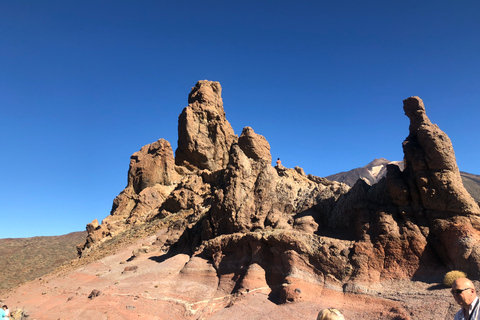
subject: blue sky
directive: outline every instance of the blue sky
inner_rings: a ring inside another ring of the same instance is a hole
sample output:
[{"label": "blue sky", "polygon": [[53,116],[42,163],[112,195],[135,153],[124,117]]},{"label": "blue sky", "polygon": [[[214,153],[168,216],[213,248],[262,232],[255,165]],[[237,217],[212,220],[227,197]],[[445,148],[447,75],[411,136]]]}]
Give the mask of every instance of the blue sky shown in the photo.
[{"label": "blue sky", "polygon": [[1,238],[58,235],[81,230],[95,218],[101,220],[109,214],[113,199],[125,187],[130,155],[145,145],[164,137],[176,149],[178,116],[187,104],[188,93],[198,80],[208,79],[221,82],[226,115],[238,136],[244,126],[250,126],[269,141],[273,158],[280,157],[286,167],[301,166],[307,173],[324,176],[366,165],[376,158],[403,159],[402,142],[408,134],[408,119],[403,113],[402,100],[416,94],[423,99],[429,116],[452,140],[460,170],[479,175],[480,57],[480,1],[281,1],[108,1],[15,0],[0,2],[0,129],[2,180],[0,191]]}]

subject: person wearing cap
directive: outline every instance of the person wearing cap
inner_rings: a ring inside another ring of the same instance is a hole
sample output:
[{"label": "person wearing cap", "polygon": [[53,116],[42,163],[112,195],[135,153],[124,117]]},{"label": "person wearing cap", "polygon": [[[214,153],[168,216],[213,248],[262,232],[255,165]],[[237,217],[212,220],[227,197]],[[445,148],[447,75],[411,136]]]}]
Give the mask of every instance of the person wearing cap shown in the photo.
[{"label": "person wearing cap", "polygon": [[451,292],[456,302],[462,307],[455,315],[454,320],[480,320],[479,303],[479,298],[477,297],[475,288],[473,284],[469,279],[465,278],[460,278],[453,281]]}]

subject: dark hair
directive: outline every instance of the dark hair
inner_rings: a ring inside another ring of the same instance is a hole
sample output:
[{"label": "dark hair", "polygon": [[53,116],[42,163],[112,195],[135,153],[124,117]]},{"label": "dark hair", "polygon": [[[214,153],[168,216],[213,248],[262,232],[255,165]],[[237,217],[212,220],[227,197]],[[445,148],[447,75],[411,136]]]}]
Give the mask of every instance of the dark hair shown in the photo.
[{"label": "dark hair", "polygon": [[7,305],[3,305],[2,308],[8,308]]}]

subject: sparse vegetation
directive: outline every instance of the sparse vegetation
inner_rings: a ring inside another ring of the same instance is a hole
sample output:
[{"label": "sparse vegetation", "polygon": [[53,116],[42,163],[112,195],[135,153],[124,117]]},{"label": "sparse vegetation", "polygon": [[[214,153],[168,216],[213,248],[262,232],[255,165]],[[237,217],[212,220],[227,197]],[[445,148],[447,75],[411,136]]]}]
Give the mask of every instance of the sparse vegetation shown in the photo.
[{"label": "sparse vegetation", "polygon": [[467,276],[464,272],[456,270],[452,270],[452,271],[446,273],[444,277],[443,284],[447,287],[452,287],[453,282],[457,279],[461,278],[465,278]]},{"label": "sparse vegetation", "polygon": [[21,320],[29,318],[27,317],[29,316],[27,311],[23,309],[15,309],[10,311],[10,320]]},{"label": "sparse vegetation", "polygon": [[0,261],[0,269],[2,272],[2,280],[0,283],[0,292],[5,292],[23,283],[42,276],[54,270],[59,266],[77,257],[76,245],[85,241],[86,232],[76,232],[65,235],[58,236],[23,238],[12,238],[0,239],[0,255],[2,258]]}]

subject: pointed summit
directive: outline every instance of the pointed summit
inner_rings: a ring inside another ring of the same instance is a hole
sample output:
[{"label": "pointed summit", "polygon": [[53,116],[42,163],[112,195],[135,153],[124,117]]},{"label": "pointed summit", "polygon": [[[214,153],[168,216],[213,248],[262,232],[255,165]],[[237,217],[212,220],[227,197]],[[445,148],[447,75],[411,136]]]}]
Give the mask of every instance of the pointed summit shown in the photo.
[{"label": "pointed summit", "polygon": [[216,171],[225,168],[229,159],[228,155],[231,145],[238,140],[230,124],[226,118],[221,95],[222,89],[220,83],[206,80],[199,81],[189,94],[188,105],[179,116],[178,125],[178,147],[175,154],[175,160],[177,165],[185,166],[191,168],[206,169],[212,171]]}]

